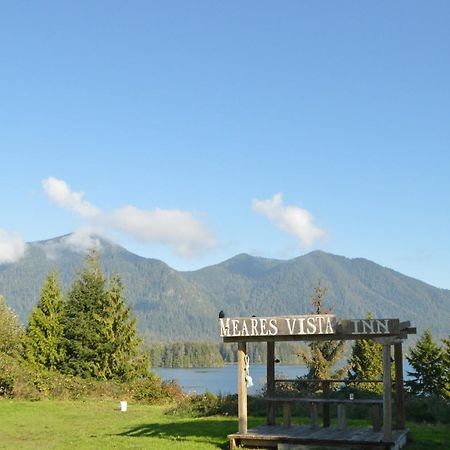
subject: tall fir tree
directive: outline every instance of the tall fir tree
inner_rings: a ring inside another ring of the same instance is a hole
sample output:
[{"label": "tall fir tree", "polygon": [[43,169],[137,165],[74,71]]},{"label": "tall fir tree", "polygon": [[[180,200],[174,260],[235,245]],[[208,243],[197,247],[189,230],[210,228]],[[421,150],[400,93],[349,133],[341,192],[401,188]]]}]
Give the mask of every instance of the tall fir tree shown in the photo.
[{"label": "tall fir tree", "polygon": [[63,317],[64,305],[61,287],[56,272],[51,272],[46,279],[40,292],[40,301],[30,314],[26,335],[24,353],[25,358],[37,367],[52,370],[56,370],[60,369],[64,359],[63,332]]},{"label": "tall fir tree", "polygon": [[410,379],[405,382],[410,392],[419,396],[428,396],[435,395],[445,397],[445,358],[443,349],[433,341],[431,330],[427,329],[422,336],[417,342],[415,346],[410,350],[410,354],[406,358],[414,371],[408,372]]},{"label": "tall fir tree", "polygon": [[63,371],[67,373],[84,377],[105,378],[101,376],[104,358],[104,354],[100,352],[102,341],[102,329],[105,325],[103,320],[104,309],[107,304],[107,280],[100,267],[98,253],[93,250],[86,257],[84,269],[80,272],[69,290],[64,321],[64,332],[66,356]]},{"label": "tall fir tree", "polygon": [[68,296],[65,318],[65,339],[67,356],[64,368],[65,372],[87,378],[91,377],[104,380],[115,379],[122,381],[129,380],[147,372],[146,359],[138,354],[138,350],[140,342],[136,335],[136,323],[131,317],[130,309],[126,307],[125,300],[123,295],[124,287],[119,277],[114,275],[109,283],[100,266],[98,252],[92,250],[86,259],[85,266],[74,282]]},{"label": "tall fir tree", "polygon": [[[357,379],[361,380],[366,379],[373,380],[382,378],[383,374],[382,345],[376,342],[372,339],[366,340],[361,339],[355,341],[350,358],[348,362],[350,366],[349,374],[349,378],[354,380]],[[369,383],[359,384],[360,388],[369,391],[379,393],[383,391],[383,387],[382,383]],[[373,318],[373,316],[370,312],[367,317],[369,319]]]},{"label": "tall fir tree", "polygon": [[[301,379],[313,380],[330,379],[337,379],[342,378],[347,371],[347,366],[341,368],[336,370],[335,365],[341,358],[345,350],[345,341],[323,340],[325,341],[313,341],[308,344],[308,351],[302,351],[298,354],[308,368],[308,372],[305,376],[300,378],[299,386],[302,387]],[[314,308],[313,314],[330,314],[332,310],[325,308],[325,296],[326,290],[319,281],[314,290],[312,301]],[[318,391],[322,388],[320,383],[307,383],[306,388],[311,391]]]}]

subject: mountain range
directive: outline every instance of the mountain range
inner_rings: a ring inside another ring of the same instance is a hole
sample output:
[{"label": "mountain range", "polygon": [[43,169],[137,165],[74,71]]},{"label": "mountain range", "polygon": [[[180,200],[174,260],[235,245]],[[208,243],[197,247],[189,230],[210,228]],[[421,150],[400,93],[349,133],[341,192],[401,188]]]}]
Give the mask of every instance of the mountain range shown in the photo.
[{"label": "mountain range", "polygon": [[[141,257],[108,240],[98,237],[102,264],[106,274],[119,273],[126,286],[126,296],[138,320],[138,327],[149,339],[171,341],[218,340],[218,312],[223,309],[228,316],[271,316],[293,314],[307,314],[312,312],[311,298],[319,280],[326,289],[326,304],[333,307],[333,313],[342,318],[363,318],[371,311],[375,317],[409,319],[420,335],[426,327],[438,338],[450,333],[450,290],[440,289],[362,258],[350,258],[317,251],[289,260],[271,259],[240,254],[219,264],[188,272],[176,271],[160,260]],[[39,299],[39,292],[46,276],[52,269],[58,269],[65,292],[69,289],[78,269],[82,267],[85,255],[71,244],[70,235],[47,240],[29,243],[24,257],[16,263],[0,264],[0,292],[24,323]]]}]

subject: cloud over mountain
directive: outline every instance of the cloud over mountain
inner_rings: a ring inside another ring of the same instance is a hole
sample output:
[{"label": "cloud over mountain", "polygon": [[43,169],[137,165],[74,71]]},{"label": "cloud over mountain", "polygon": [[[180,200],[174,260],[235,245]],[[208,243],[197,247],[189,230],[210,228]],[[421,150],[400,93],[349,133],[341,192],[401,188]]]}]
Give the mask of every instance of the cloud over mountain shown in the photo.
[{"label": "cloud over mountain", "polygon": [[91,203],[83,199],[85,193],[72,191],[69,185],[63,180],[53,177],[49,177],[42,182],[44,190],[51,201],[62,207],[70,210],[82,218],[85,222],[80,231],[75,233],[79,240],[73,240],[72,245],[85,247],[86,242],[89,242],[89,229],[94,228],[93,233],[97,234],[119,231],[141,241],[158,243],[169,246],[175,254],[184,257],[190,257],[205,250],[212,249],[217,245],[217,241],[213,234],[192,212],[175,209],[164,209],[144,210],[130,205],[114,209],[111,213],[107,213]]},{"label": "cloud over mountain", "polygon": [[24,255],[26,250],[26,244],[22,238],[18,233],[12,232],[7,232],[6,230],[0,229],[0,264],[7,263],[14,263],[21,259]]},{"label": "cloud over mountain", "polygon": [[252,203],[252,210],[257,213],[261,214],[265,216],[280,229],[285,232],[296,237],[302,245],[311,246],[317,240],[326,237],[326,232],[314,224],[314,219],[310,212],[304,209],[294,205],[284,205],[282,199],[282,193],[277,193],[272,198],[264,200],[254,199]]}]

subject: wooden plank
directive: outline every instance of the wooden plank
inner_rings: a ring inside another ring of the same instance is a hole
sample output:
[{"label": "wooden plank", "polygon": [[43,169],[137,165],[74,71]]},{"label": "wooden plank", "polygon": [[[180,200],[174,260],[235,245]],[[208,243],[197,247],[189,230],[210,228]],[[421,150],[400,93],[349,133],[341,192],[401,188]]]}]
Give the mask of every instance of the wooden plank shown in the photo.
[{"label": "wooden plank", "polygon": [[391,348],[389,344],[384,344],[382,349],[383,357],[383,425],[383,432],[384,440],[387,441],[391,440],[392,436],[392,415],[391,392],[392,387],[391,384]]},{"label": "wooden plank", "polygon": [[241,317],[219,318],[220,336],[227,341],[233,341],[246,340],[250,341],[259,340],[278,340],[282,337],[293,339],[309,340],[315,337],[321,339],[341,339],[347,335],[352,339],[366,339],[378,336],[397,336],[400,332],[400,323],[398,319],[346,319],[338,320],[334,315],[324,314],[314,315],[262,317]]},{"label": "wooden plank", "polygon": [[[267,342],[267,395],[272,397],[275,393],[275,344],[272,340],[271,342]],[[268,402],[267,407],[267,425],[275,425],[276,421],[275,416],[276,418],[275,409],[275,404],[271,402]]]},{"label": "wooden plank", "polygon": [[400,343],[394,345],[394,352],[395,374],[395,384],[396,406],[396,416],[397,414],[396,429],[399,430],[405,430],[405,396],[404,391],[403,368],[403,359],[402,344]]},{"label": "wooden plank", "polygon": [[302,403],[333,404],[360,404],[364,405],[383,404],[383,399],[352,399],[354,400],[346,399],[337,399],[306,397],[291,397],[275,396],[273,397],[264,397],[265,400],[271,402],[279,402],[277,403],[289,402],[296,403],[294,402]]},{"label": "wooden plank", "polygon": [[245,368],[246,344],[245,342],[239,342],[238,345],[238,405],[239,427],[239,433],[243,434],[247,433],[247,426],[248,422],[247,417],[247,388],[245,380],[246,373]]}]

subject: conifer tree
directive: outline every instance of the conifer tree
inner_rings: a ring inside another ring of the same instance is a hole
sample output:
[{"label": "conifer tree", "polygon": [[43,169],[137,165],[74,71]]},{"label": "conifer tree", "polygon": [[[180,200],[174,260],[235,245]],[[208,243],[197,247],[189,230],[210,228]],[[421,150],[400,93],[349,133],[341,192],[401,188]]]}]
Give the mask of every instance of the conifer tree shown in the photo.
[{"label": "conifer tree", "polygon": [[65,339],[67,356],[64,371],[76,375],[106,380],[115,379],[122,381],[130,380],[146,373],[148,364],[147,359],[138,352],[140,341],[136,336],[136,322],[131,317],[130,309],[126,306],[123,294],[124,288],[119,276],[113,276],[109,283],[100,266],[98,253],[93,250],[86,258],[85,266],[74,282],[68,296],[65,318]]},{"label": "conifer tree", "polygon": [[[308,368],[308,374],[301,378],[311,380],[336,378],[340,378],[347,372],[347,366],[334,371],[334,366],[341,358],[345,350],[345,341],[340,341],[324,340],[322,341],[313,341],[308,344],[308,351],[300,351],[299,355]],[[312,303],[315,309],[313,314],[331,314],[331,309],[325,308],[324,301],[326,290],[320,283],[314,289],[315,293],[312,299]],[[316,391],[320,390],[320,384],[310,383],[307,387],[309,390]],[[299,382],[299,387],[303,384]]]},{"label": "conifer tree", "polygon": [[443,349],[433,341],[431,330],[427,329],[422,336],[417,342],[415,346],[410,350],[410,354],[406,357],[413,370],[412,372],[407,372],[410,378],[406,383],[411,393],[420,396],[426,396],[435,395],[445,397],[445,362]]},{"label": "conifer tree", "polygon": [[[383,374],[382,345],[376,342],[372,339],[366,340],[360,339],[362,340],[356,340],[352,350],[351,356],[348,362],[350,366],[349,375],[349,379],[381,379]],[[382,383],[365,383],[359,386],[361,388],[370,391],[380,393],[383,389]],[[373,318],[373,316],[370,312],[367,317],[369,319]]]},{"label": "conifer tree", "polygon": [[17,356],[21,350],[23,338],[23,329],[16,314],[6,303],[2,295],[0,295],[0,352],[5,353],[11,356]]},{"label": "conifer tree", "polygon": [[119,275],[116,274],[111,278],[104,313],[105,326],[102,331],[102,346],[105,348],[101,352],[105,357],[103,364],[101,376],[108,379],[117,379],[123,381],[131,380],[139,376],[146,374],[149,365],[148,358],[138,351],[142,340],[137,337],[136,320],[131,317],[131,310],[126,305],[124,294],[124,286]]},{"label": "conifer tree", "polygon": [[104,309],[107,304],[107,280],[100,267],[98,253],[93,249],[86,258],[84,267],[73,283],[68,295],[64,324],[64,331],[66,358],[63,371],[67,373],[84,377],[105,378],[101,376],[104,363],[105,355],[101,352],[102,336],[102,330],[105,325],[103,317]]},{"label": "conifer tree", "polygon": [[443,355],[444,375],[444,395],[446,398],[450,398],[450,336],[442,340],[443,344]]},{"label": "conifer tree", "polygon": [[63,301],[61,287],[56,272],[51,272],[46,279],[40,293],[40,301],[30,314],[25,343],[24,357],[33,364],[41,368],[52,370],[56,370],[60,368],[64,358],[63,335],[63,326],[62,321],[64,304]]}]

